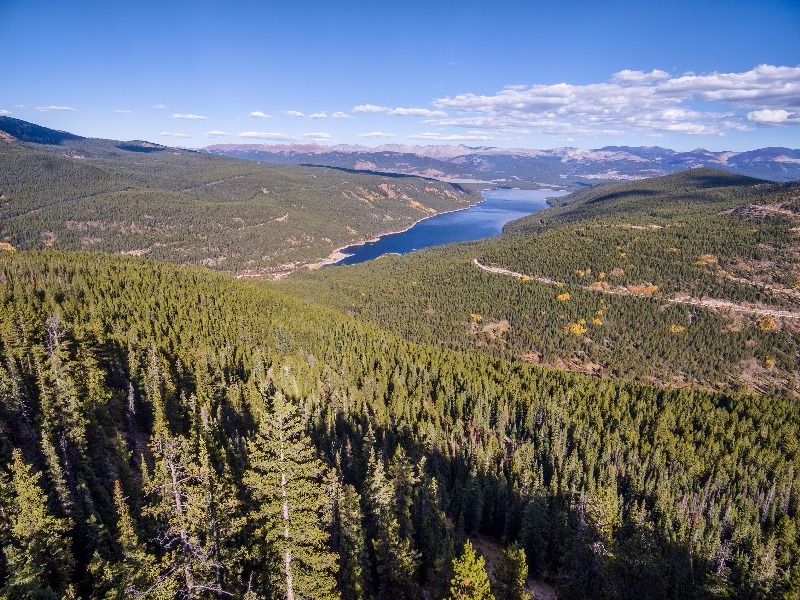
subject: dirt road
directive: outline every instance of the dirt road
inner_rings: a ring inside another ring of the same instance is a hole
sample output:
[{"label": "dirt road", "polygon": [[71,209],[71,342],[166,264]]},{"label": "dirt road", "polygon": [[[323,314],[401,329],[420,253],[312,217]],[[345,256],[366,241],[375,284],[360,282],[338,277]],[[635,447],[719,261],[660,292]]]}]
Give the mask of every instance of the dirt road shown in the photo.
[{"label": "dirt road", "polygon": [[[749,306],[738,304],[724,300],[705,298],[695,298],[687,296],[681,296],[672,298],[665,298],[666,302],[692,305],[718,309],[724,309],[756,316],[769,316],[787,319],[800,319],[800,312],[788,310]],[[545,277],[535,277],[513,271],[500,267],[484,265],[476,257],[472,262],[477,267],[487,272],[507,276],[534,281],[549,285],[557,285],[561,283]],[[629,295],[643,297],[649,297],[642,294],[635,294],[623,288],[605,290],[592,288],[585,286],[579,286],[586,290],[613,295]]]}]

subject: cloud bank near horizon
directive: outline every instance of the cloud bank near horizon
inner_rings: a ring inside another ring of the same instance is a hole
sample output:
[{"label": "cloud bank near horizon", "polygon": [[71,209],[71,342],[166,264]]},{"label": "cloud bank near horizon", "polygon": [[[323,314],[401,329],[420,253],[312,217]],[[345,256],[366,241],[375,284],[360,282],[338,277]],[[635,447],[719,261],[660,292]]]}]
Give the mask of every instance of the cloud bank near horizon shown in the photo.
[{"label": "cloud bank near horizon", "polygon": [[451,117],[427,119],[426,123],[442,127],[475,127],[505,132],[527,132],[531,130],[551,135],[620,135],[632,130],[647,130],[656,135],[662,132],[719,136],[731,130],[748,131],[755,125],[768,126],[800,124],[800,67],[760,65],[748,71],[739,73],[684,74],[675,77],[662,70],[643,71],[623,70],[612,75],[609,81],[579,85],[566,83],[521,85],[510,85],[492,94],[465,93],[436,99],[432,103],[436,108],[450,112]]},{"label": "cloud bank near horizon", "polygon": [[[720,147],[726,134],[740,150],[751,140],[781,140],[777,145],[796,146],[793,137],[800,122],[800,67],[762,64],[741,72],[671,73],[661,69],[641,70],[623,69],[609,74],[603,81],[590,80],[582,83],[555,82],[506,85],[494,92],[467,92],[431,98],[428,104],[378,102],[355,104],[361,97],[320,110],[279,110],[275,105],[259,110],[236,106],[219,114],[167,112],[145,118],[152,120],[152,135],[190,139],[194,142],[209,138],[249,138],[278,142],[323,143],[351,143],[361,140],[392,138],[409,143],[475,143],[514,147],[550,147],[552,140],[589,148],[597,144],[645,145],[649,138],[662,138],[674,146],[703,144]],[[26,120],[28,112],[49,113],[57,126],[63,127],[57,119],[78,119],[103,112],[119,115],[144,115],[149,107],[166,112],[166,104],[134,104],[124,98],[107,107],[47,104],[46,96],[41,103],[9,104],[0,107],[0,116],[14,115]],[[236,122],[246,115],[251,122],[275,123],[268,132]],[[194,124],[207,123],[207,129],[183,132],[172,129],[179,122]],[[142,131],[127,135],[141,138]],[[312,133],[303,132],[302,121]]]}]

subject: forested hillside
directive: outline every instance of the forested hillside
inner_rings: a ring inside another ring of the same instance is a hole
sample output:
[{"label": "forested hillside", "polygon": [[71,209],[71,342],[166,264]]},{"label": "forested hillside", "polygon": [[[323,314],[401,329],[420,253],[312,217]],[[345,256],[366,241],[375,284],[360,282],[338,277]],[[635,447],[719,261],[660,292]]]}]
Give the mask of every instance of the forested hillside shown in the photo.
[{"label": "forested hillside", "polygon": [[661,178],[582,191],[557,200],[554,207],[506,226],[506,234],[497,238],[397,257],[385,257],[367,264],[325,270],[292,278],[282,283],[284,289],[349,312],[359,318],[391,329],[411,340],[463,348],[477,348],[496,356],[513,357],[570,370],[679,385],[696,384],[713,389],[746,389],[774,394],[800,395],[798,331],[800,324],[800,188],[795,184],[771,184],[722,172],[701,169]]},{"label": "forested hillside", "polygon": [[[800,594],[800,352],[797,341],[800,324],[800,188],[706,170],[578,192],[535,216],[510,224],[501,238],[291,276],[278,283],[236,280],[233,275],[281,274],[321,258],[335,248],[478,199],[462,187],[424,179],[295,166],[266,166],[146,143],[88,139],[0,116],[0,423],[0,598],[191,598],[394,600],[450,598],[471,586],[500,600],[519,598],[526,573],[555,587],[560,599],[646,599],[797,598]],[[506,548],[490,566],[491,584],[469,540]],[[227,273],[151,260],[210,266]]]},{"label": "forested hillside", "polygon": [[526,364],[412,343],[339,314],[283,295],[271,287],[201,270],[100,255],[31,252],[0,255],[0,509],[0,596],[11,598],[224,598],[282,598],[290,582],[296,598],[441,598],[447,593],[453,558],[467,536],[480,532],[506,544],[519,541],[534,576],[554,583],[562,598],[795,598],[800,590],[800,470],[798,466],[800,411],[796,402],[776,397],[709,393],[695,389],[667,390],[647,385],[548,371]]},{"label": "forested hillside", "polygon": [[373,175],[326,168],[267,165],[220,157],[143,142],[125,142],[81,138],[0,115],[0,158],[0,242],[20,250],[35,249],[86,250],[146,256],[150,258],[209,267],[243,275],[281,273],[307,263],[319,262],[337,248],[400,229],[436,212],[464,207],[480,199],[459,186],[415,177]]}]

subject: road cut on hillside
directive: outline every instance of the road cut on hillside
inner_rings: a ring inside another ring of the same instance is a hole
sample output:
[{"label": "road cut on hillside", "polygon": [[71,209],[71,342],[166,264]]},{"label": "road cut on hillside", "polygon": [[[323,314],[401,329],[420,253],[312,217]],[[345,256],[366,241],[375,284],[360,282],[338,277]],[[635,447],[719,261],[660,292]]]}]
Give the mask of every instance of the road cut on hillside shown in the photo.
[{"label": "road cut on hillside", "polygon": [[[769,316],[787,319],[800,319],[800,312],[789,310],[747,306],[724,300],[709,298],[695,298],[688,296],[680,296],[672,298],[664,298],[668,303],[686,304],[718,309],[725,309],[756,316]],[[485,265],[475,257],[472,262],[477,267],[486,272],[528,280],[549,285],[566,285],[547,277],[532,276],[495,266]],[[653,297],[643,294],[636,294],[623,287],[605,290],[586,286],[579,286],[586,290],[615,295],[629,295],[643,297]]]}]

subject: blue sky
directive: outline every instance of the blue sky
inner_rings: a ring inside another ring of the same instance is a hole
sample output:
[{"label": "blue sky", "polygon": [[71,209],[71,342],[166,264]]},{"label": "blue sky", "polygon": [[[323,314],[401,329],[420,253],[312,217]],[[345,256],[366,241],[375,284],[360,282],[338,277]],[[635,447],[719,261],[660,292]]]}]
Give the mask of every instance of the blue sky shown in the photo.
[{"label": "blue sky", "polygon": [[0,28],[3,38],[0,66],[0,113],[86,136],[146,140],[169,145],[200,147],[216,143],[431,144],[541,148],[658,145],[678,149],[744,150],[768,146],[800,147],[800,0],[654,1],[443,1],[369,2],[345,0],[279,2],[136,0],[118,1],[0,0]]}]

